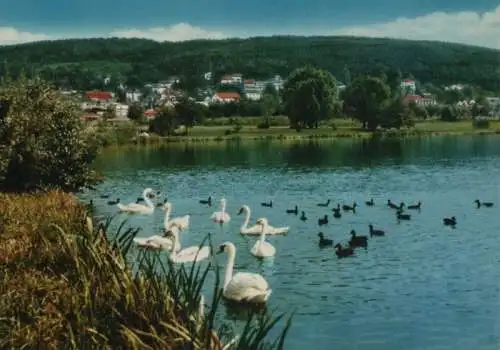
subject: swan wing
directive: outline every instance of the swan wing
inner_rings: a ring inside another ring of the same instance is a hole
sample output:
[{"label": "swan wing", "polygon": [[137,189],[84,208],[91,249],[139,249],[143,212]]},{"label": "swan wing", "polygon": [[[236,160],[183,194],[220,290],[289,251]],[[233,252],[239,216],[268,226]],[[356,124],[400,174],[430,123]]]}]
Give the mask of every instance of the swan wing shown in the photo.
[{"label": "swan wing", "polygon": [[145,248],[157,249],[166,250],[170,250],[173,248],[173,244],[172,240],[169,239],[161,236],[155,235],[154,236],[141,238],[134,238],[133,241],[135,243],[140,247]]},{"label": "swan wing", "polygon": [[183,249],[176,253],[171,256],[171,260],[177,263],[200,261],[209,258],[211,251],[209,246],[200,247],[196,246],[192,246],[187,248]]},{"label": "swan wing", "polygon": [[170,220],[169,219],[168,225],[169,229],[173,224],[177,225],[181,230],[185,230],[189,227],[190,219],[190,215],[185,215],[185,216],[174,218]]},{"label": "swan wing", "polygon": [[240,233],[250,235],[260,235],[261,233],[261,227],[257,226],[259,225],[253,225],[255,226],[247,227],[243,227],[240,229]]},{"label": "swan wing", "polygon": [[266,229],[266,234],[271,235],[287,234],[290,228],[291,227],[279,227],[277,228],[270,226],[269,225],[267,231]]},{"label": "swan wing", "polygon": [[120,203],[118,203],[117,206],[120,211],[127,212],[149,212],[153,210],[149,207],[141,204],[135,203],[130,203],[126,205],[124,205]]},{"label": "swan wing", "polygon": [[224,212],[222,216],[224,222],[229,222],[231,219],[229,214],[225,212]]},{"label": "swan wing", "polygon": [[238,301],[259,301],[261,302],[266,301],[271,293],[267,282],[261,275],[254,273],[240,272],[235,274],[224,290],[224,297]]},{"label": "swan wing", "polygon": [[262,243],[259,242],[261,241],[257,241],[254,245],[251,250],[251,252],[254,256],[261,257],[271,257],[275,255],[276,251],[275,247],[270,243],[266,241]]}]

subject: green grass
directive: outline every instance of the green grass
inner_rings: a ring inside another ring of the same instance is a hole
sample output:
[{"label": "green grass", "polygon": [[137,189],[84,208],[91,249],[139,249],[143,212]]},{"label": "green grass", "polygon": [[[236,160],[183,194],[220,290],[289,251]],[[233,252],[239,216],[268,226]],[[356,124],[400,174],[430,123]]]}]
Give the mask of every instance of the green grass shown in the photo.
[{"label": "green grass", "polygon": [[[318,129],[305,129],[298,132],[288,126],[272,126],[267,129],[258,129],[255,122],[261,121],[261,117],[237,117],[231,119],[238,124],[227,125],[231,118],[221,118],[220,125],[200,125],[190,129],[188,136],[177,136],[161,137],[153,134],[148,138],[137,138],[135,143],[149,145],[159,145],[172,142],[219,142],[227,140],[290,140],[360,138],[372,137],[372,133],[362,129],[360,123],[351,119],[336,119],[332,122],[322,123]],[[424,121],[417,121],[414,127],[408,128],[377,131],[378,135],[392,137],[429,136],[446,134],[453,135],[486,134],[500,133],[500,121],[490,121],[488,127],[478,128],[470,119],[453,122],[446,122],[434,119]],[[107,131],[103,136],[108,146],[132,144],[131,129],[125,125],[113,127],[108,127]],[[243,124],[240,120],[251,119]],[[281,120],[287,117],[276,117]]]},{"label": "green grass", "polygon": [[[121,228],[112,235],[107,230],[109,223],[96,225],[87,214],[87,209],[72,196],[55,190],[49,193],[12,195],[0,194],[0,328],[0,349],[167,349],[220,350],[222,345],[235,337],[224,322],[216,327],[215,316],[222,300],[217,273],[213,292],[214,298],[205,302],[211,305],[202,320],[198,315],[201,289],[208,273],[212,273],[210,266],[203,269],[194,264],[187,268],[165,264],[159,253],[144,252],[130,262],[132,240],[139,230]],[[268,344],[268,334],[281,318],[272,318],[266,313],[251,313],[244,328],[239,334],[239,339],[231,349],[261,349],[267,343],[270,349],[282,349],[284,337],[290,325],[289,321],[274,343]]]}]

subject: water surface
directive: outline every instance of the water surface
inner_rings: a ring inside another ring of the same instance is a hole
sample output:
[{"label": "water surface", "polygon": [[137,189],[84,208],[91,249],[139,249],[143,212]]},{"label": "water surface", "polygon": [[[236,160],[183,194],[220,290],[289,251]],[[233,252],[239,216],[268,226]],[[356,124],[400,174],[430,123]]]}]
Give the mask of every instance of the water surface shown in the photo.
[{"label": "water surface", "polygon": [[[134,201],[146,186],[164,191],[173,205],[173,215],[192,214],[191,229],[181,237],[183,246],[198,244],[208,232],[214,232],[216,244],[231,240],[238,247],[236,269],[262,273],[274,290],[268,305],[275,313],[296,311],[285,349],[333,349],[494,349],[500,349],[500,238],[499,192],[500,156],[500,140],[499,136],[469,137],[439,137],[402,140],[354,140],[284,143],[259,142],[185,146],[176,144],[162,149],[141,149],[104,153],[96,164],[107,178],[98,191],[116,196],[124,202]],[[268,238],[278,251],[273,261],[261,263],[248,253],[255,239],[247,240],[237,232],[243,218],[235,215],[243,203],[252,207],[252,220],[266,216],[274,226],[292,226],[290,235]],[[320,230],[336,241],[345,242],[351,229],[367,235],[369,223],[388,232],[387,236],[370,239],[368,250],[357,250],[354,258],[337,259],[333,250],[317,248],[317,234]],[[210,196],[227,198],[232,221],[222,231],[211,223],[208,216],[217,209],[200,206],[198,200]],[[422,202],[422,211],[413,213],[412,221],[398,223],[392,210],[384,206],[388,198],[396,202]],[[129,225],[143,227],[141,237],[160,232],[163,212],[158,209],[153,216],[132,216]],[[328,199],[339,204],[357,202],[360,206],[356,214],[345,214],[338,220],[331,217],[331,211],[316,205]],[[308,214],[307,223],[284,211],[296,204]],[[116,208],[97,199],[99,214],[115,214]],[[477,198],[495,202],[496,207],[476,209],[472,201]],[[458,226],[454,229],[442,226],[442,217],[457,216]],[[325,214],[330,214],[330,224],[320,229],[316,220]],[[260,207],[260,202],[273,200],[273,208]],[[373,196],[375,207],[365,207],[364,202]]]}]

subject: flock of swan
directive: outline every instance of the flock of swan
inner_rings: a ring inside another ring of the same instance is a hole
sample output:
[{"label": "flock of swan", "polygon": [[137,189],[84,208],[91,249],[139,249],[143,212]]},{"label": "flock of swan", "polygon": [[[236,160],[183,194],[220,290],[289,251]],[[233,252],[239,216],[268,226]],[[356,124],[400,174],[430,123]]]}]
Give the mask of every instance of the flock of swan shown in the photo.
[{"label": "flock of swan", "polygon": [[[210,258],[213,254],[209,246],[192,246],[181,249],[180,237],[182,232],[189,228],[190,220],[190,215],[171,218],[172,208],[172,203],[166,201],[159,206],[164,210],[164,233],[150,236],[151,237],[135,237],[134,241],[138,247],[147,249],[169,251],[168,259],[173,263],[179,263],[196,262]],[[272,292],[267,281],[260,274],[248,272],[238,272],[233,274],[236,255],[236,246],[231,242],[225,242],[219,246],[219,253],[228,253],[228,259],[225,270],[223,290],[223,296],[231,301],[261,304],[267,301]],[[240,229],[240,233],[252,236],[260,236],[249,252],[258,258],[271,257],[275,255],[276,251],[275,247],[265,239],[265,235],[274,235],[285,234],[289,231],[289,227],[272,227],[266,218],[259,218],[254,226],[249,226],[251,214],[249,206],[243,206],[238,214],[246,214],[244,222]],[[118,201],[109,204],[115,204],[120,212],[149,215],[154,212],[156,206],[151,199],[157,194],[150,188],[146,188],[140,198],[135,203],[123,204]],[[227,201],[223,197],[220,201],[220,210],[213,213],[209,218],[216,224],[223,225],[231,221],[231,216],[226,212]],[[201,204],[212,204],[210,200],[200,200]]]},{"label": "flock of swan", "polygon": [[[123,204],[119,200],[107,202],[116,205],[119,211],[132,214],[152,214],[157,206],[164,210],[164,233],[142,238],[135,237],[134,241],[140,248],[166,251],[170,252],[168,258],[173,263],[197,262],[212,257],[214,253],[209,246],[194,246],[182,248],[180,240],[181,233],[189,228],[190,220],[190,215],[171,218],[172,204],[166,200],[162,203],[154,204],[151,199],[160,193],[146,187],[142,195],[135,203]],[[233,274],[236,255],[236,246],[231,242],[226,242],[218,246],[217,254],[224,252],[228,254],[228,259],[226,264],[223,288],[223,296],[231,301],[250,303],[266,303],[272,291],[267,281],[260,274],[248,272],[238,272]],[[243,204],[237,215],[245,215],[244,221],[240,228],[240,233],[249,236],[259,236],[250,250],[251,254],[258,258],[273,257],[276,253],[276,249],[270,242],[266,241],[266,235],[281,235],[289,233],[290,227],[273,227],[266,218],[259,218],[254,225],[250,226],[251,211],[249,206]],[[318,233],[319,239],[318,244],[320,248],[335,246],[337,257],[342,258],[353,255],[354,249],[360,247],[367,249],[368,236],[358,236],[355,231],[351,229],[351,237],[346,247],[339,244],[334,245],[333,240],[325,238],[322,232]],[[410,220],[411,215],[404,212],[404,208],[412,210],[421,210],[421,202],[406,206],[403,202],[398,205],[388,200],[387,206],[395,211],[397,220]],[[215,224],[224,225],[230,221],[231,217],[226,211],[227,201],[223,197],[220,201],[220,210],[213,213],[210,218]],[[351,205],[338,205],[332,209],[334,219],[342,216],[341,209],[345,212],[356,212],[357,203]],[[383,230],[375,229],[370,223],[369,228],[369,237],[386,235]],[[454,227],[457,223],[455,217],[445,217],[442,224]],[[477,208],[494,206],[492,202],[483,202],[476,200]],[[318,226],[328,225],[328,215],[318,219]],[[298,215],[299,211],[297,206],[293,209],[287,209],[285,213]],[[207,200],[199,200],[200,204],[212,205],[212,197]],[[326,203],[318,203],[317,207],[327,207],[331,204],[329,199]],[[300,220],[307,221],[305,212],[301,211]],[[366,206],[374,206],[374,200],[365,201]],[[272,207],[272,201],[260,204],[266,207]]]}]

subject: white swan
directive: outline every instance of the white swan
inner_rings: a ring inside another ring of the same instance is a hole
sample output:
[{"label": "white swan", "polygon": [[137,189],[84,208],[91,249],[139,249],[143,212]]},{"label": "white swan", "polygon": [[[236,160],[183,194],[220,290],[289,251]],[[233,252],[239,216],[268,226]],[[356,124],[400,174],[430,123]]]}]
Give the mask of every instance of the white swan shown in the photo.
[{"label": "white swan", "polygon": [[[141,248],[149,249],[154,250],[162,250],[171,251],[174,246],[173,240],[165,235],[169,234],[167,232],[164,236],[159,235],[155,235],[148,237],[136,237],[132,240]],[[179,231],[179,228],[176,226],[172,226],[169,231],[175,231],[173,230]],[[178,249],[181,247],[177,247]]]},{"label": "white swan", "polygon": [[188,229],[190,220],[190,215],[187,215],[170,219],[171,209],[172,211],[172,205],[170,202],[166,202],[163,206],[163,208],[165,211],[164,221],[164,225],[165,231],[168,231],[174,224],[177,225],[180,230],[184,230]]},{"label": "white swan", "polygon": [[223,296],[228,299],[239,302],[260,303],[265,303],[268,299],[272,292],[267,282],[260,274],[245,272],[238,272],[233,277],[233,270],[235,261],[236,249],[233,243],[227,242],[219,246],[219,252],[217,253],[227,252],[229,256],[225,271],[224,285],[223,290]]},{"label": "white swan", "polygon": [[250,251],[253,255],[259,258],[269,257],[273,257],[275,255],[276,251],[275,247],[270,243],[265,240],[266,233],[266,229],[268,224],[266,218],[261,218],[257,220],[257,225],[261,230],[261,234],[259,239],[254,245]]},{"label": "white swan", "polygon": [[151,214],[154,212],[155,207],[154,205],[148,196],[150,194],[154,194],[154,191],[150,188],[146,188],[143,192],[142,196],[146,204],[131,203],[124,205],[118,202],[117,205],[118,209],[122,212],[132,213]]},{"label": "white swan", "polygon": [[[249,227],[248,226],[251,216],[251,211],[249,205],[243,205],[237,215],[244,213],[246,214],[245,220],[240,228],[240,233],[248,235],[260,235],[262,230],[260,226],[256,225]],[[266,235],[274,235],[285,234],[289,232],[290,227],[282,227],[276,228],[268,224],[265,230]]]},{"label": "white swan", "polygon": [[223,224],[229,222],[231,218],[230,217],[228,213],[226,211],[226,199],[222,198],[220,201],[220,206],[221,210],[212,214],[211,219],[216,223]]},{"label": "white swan", "polygon": [[[180,248],[179,235],[179,230],[173,230],[167,231],[167,235],[172,238],[173,243],[174,247],[168,258],[171,262],[176,263],[195,262],[203,260],[209,258],[211,251],[210,247],[206,246],[201,247],[197,246],[193,246],[185,248],[181,250]],[[178,226],[175,224],[173,224],[173,228]]]}]

